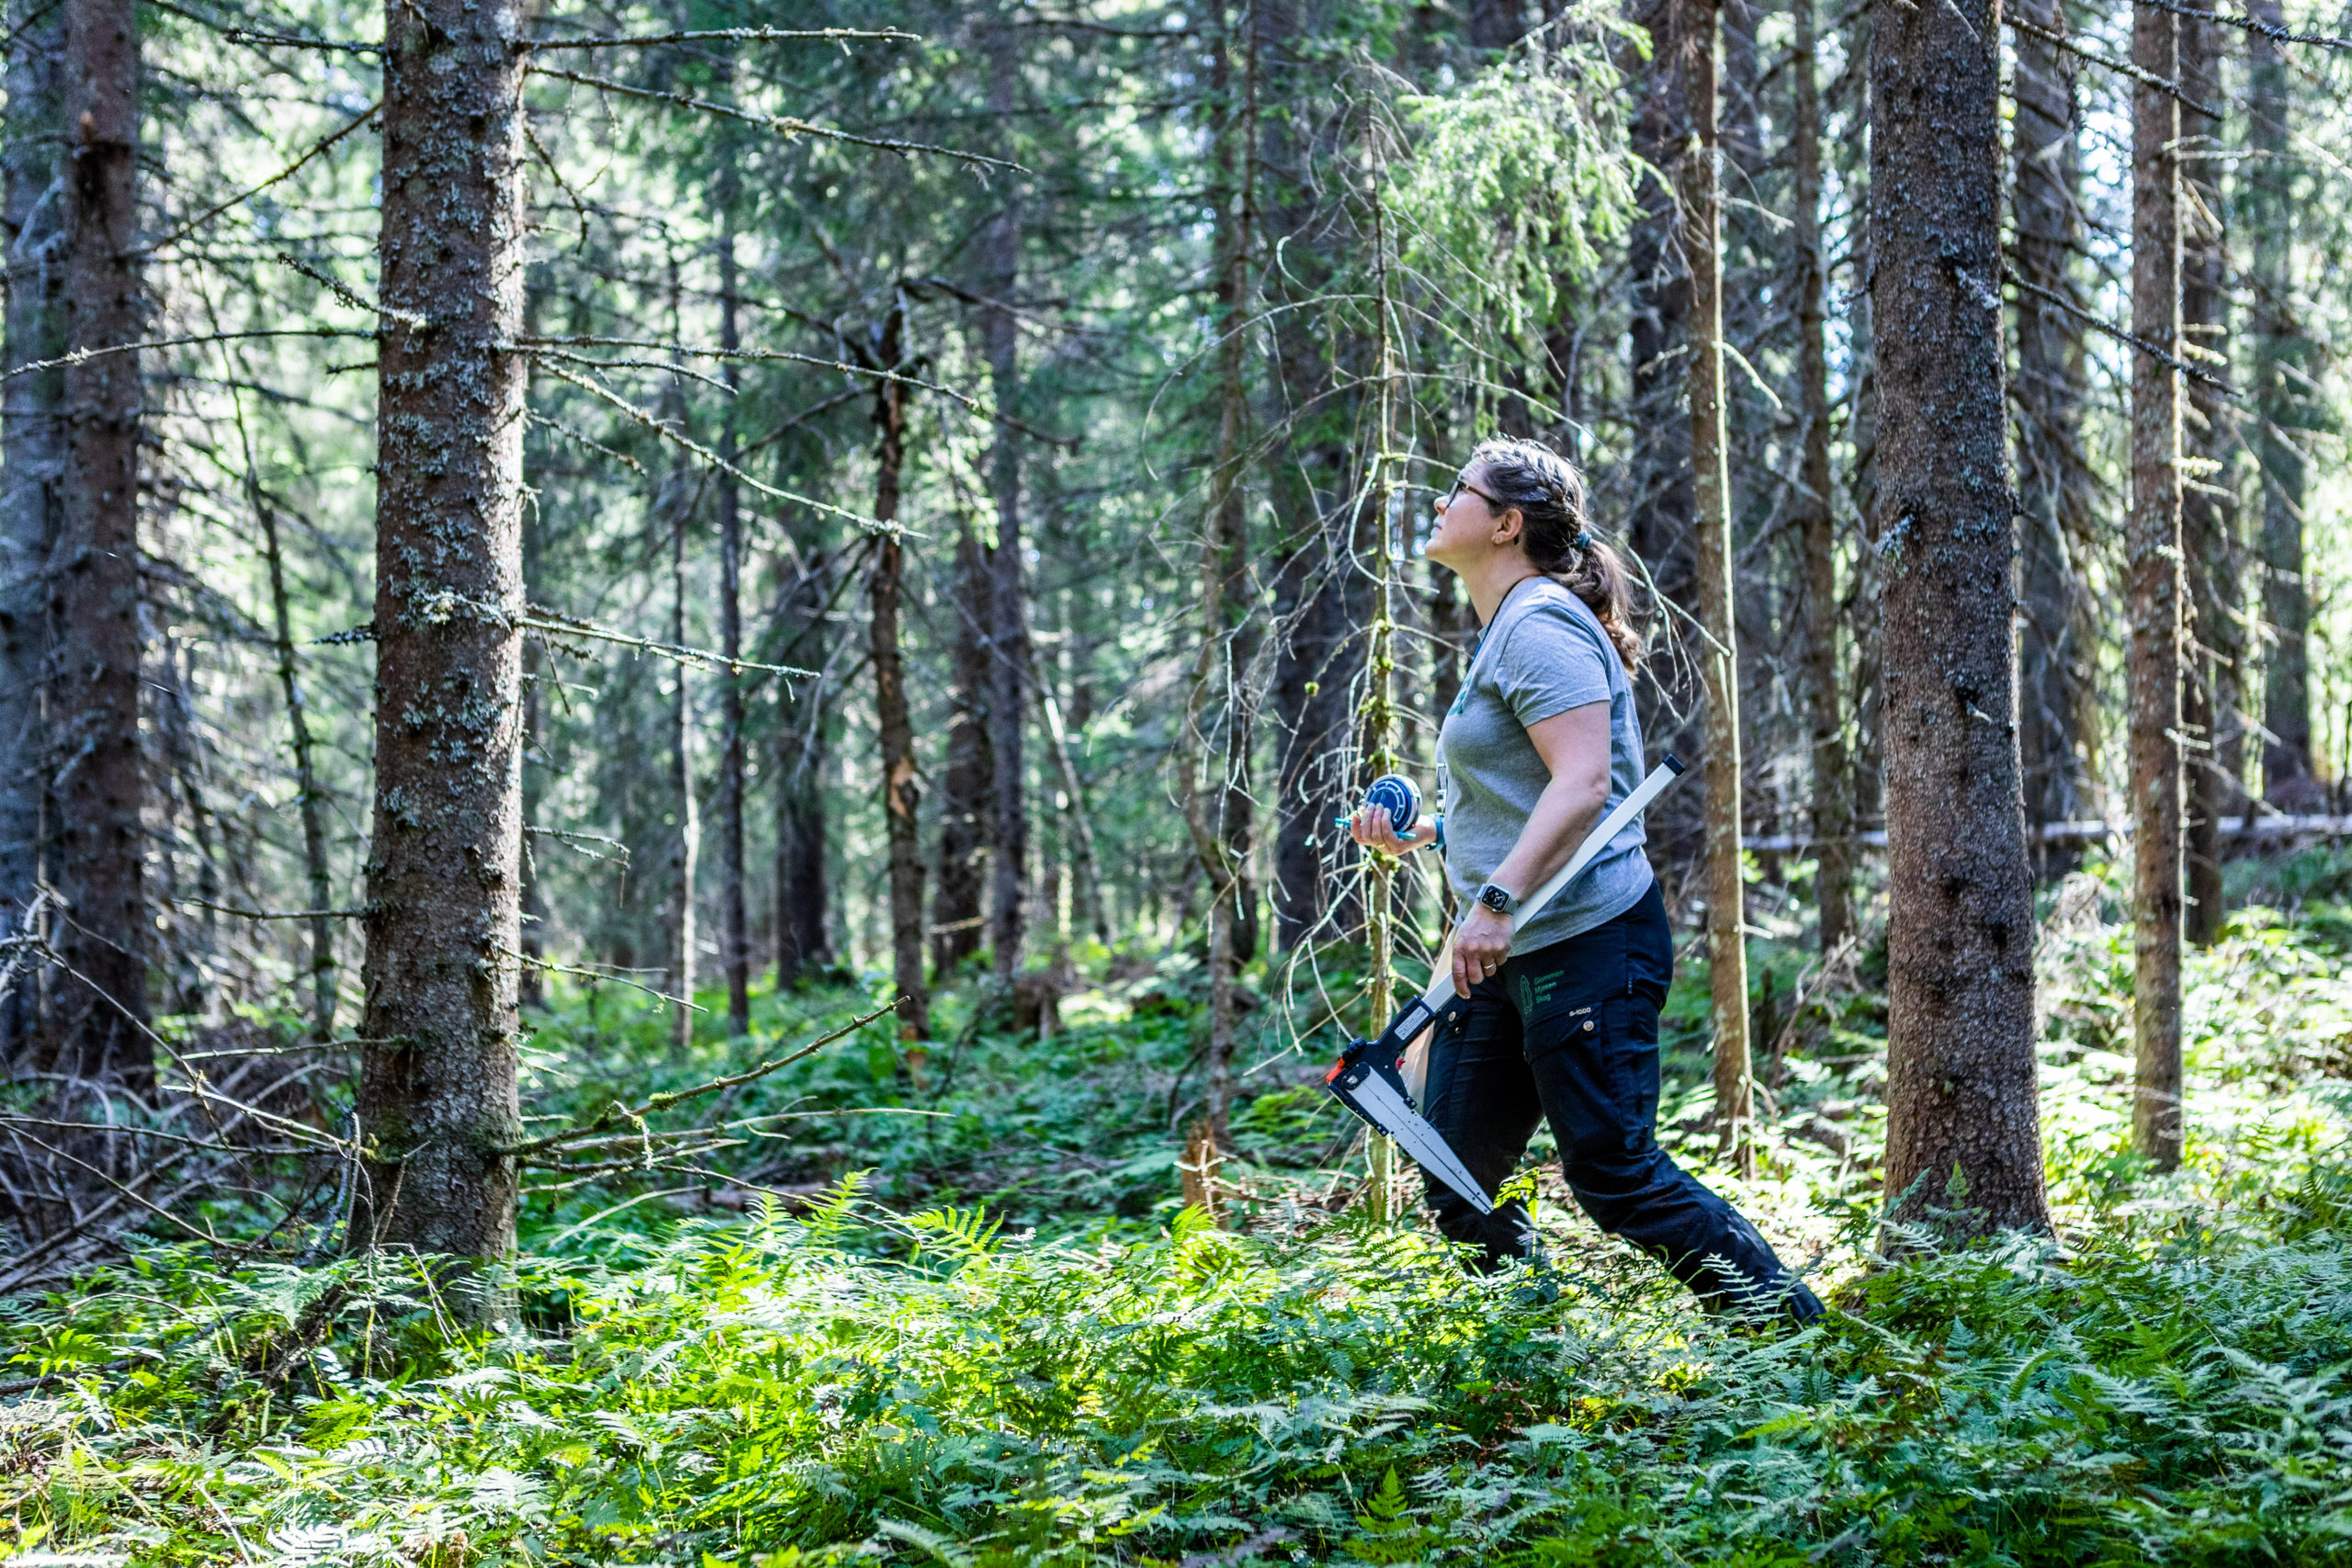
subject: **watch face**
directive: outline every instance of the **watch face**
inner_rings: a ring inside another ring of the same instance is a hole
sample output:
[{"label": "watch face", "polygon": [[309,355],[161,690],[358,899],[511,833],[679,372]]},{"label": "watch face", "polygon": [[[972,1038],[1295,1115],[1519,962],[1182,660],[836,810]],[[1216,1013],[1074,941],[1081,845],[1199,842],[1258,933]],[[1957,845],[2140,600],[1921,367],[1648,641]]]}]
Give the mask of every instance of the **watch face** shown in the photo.
[{"label": "watch face", "polygon": [[1481,889],[1478,895],[1479,901],[1487,907],[1498,912],[1507,912],[1510,902],[1509,895],[1498,887],[1489,885]]}]

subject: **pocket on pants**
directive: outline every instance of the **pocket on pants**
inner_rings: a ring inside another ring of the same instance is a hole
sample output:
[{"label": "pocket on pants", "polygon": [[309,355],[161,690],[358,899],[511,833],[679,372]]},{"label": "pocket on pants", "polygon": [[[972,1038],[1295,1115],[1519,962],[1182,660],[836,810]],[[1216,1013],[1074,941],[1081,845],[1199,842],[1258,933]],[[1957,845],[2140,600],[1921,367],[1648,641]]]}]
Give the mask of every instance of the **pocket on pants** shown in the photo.
[{"label": "pocket on pants", "polygon": [[1613,1086],[1617,1119],[1624,1125],[1628,1147],[1646,1146],[1654,1139],[1660,1089],[1657,1005],[1643,991],[1611,998],[1603,1007],[1603,1020],[1598,1032],[1608,1057],[1606,1075]]}]

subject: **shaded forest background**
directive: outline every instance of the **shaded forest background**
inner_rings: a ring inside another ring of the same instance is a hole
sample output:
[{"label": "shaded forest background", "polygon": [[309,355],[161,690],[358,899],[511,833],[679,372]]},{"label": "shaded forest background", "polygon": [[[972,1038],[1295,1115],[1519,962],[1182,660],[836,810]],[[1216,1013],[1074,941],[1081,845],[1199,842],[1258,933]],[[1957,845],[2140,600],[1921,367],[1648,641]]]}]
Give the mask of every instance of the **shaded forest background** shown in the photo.
[{"label": "shaded forest background", "polygon": [[[1695,648],[1735,645],[1748,931],[1820,953],[1800,987],[1849,986],[1884,933],[1881,597],[1902,531],[1877,505],[1867,7],[1724,6],[1717,106],[1729,622],[1702,630],[1702,501],[1685,400],[1695,332],[1684,222],[1694,148],[1687,17],[1673,8],[1256,5],[1199,9],[839,6],[780,19],[712,6],[535,17],[511,61],[518,231],[487,250],[509,318],[481,341],[522,442],[520,510],[521,935],[468,960],[511,970],[524,1002],[668,997],[674,1041],[748,1032],[754,991],[872,978],[898,1011],[899,1074],[928,1082],[937,993],[1030,1028],[1121,1011],[1114,986],[1197,963],[1213,998],[1202,1111],[1227,1140],[1238,1038],[1243,1073],[1379,1001],[1391,937],[1409,953],[1438,927],[1434,889],[1407,874],[1396,908],[1329,825],[1374,772],[1428,772],[1474,626],[1448,576],[1415,558],[1430,500],[1484,434],[1534,434],[1586,468],[1600,527],[1645,563],[1654,649],[1640,689],[1651,743],[1709,764]],[[108,1053],[150,1025],[182,1044],[246,1027],[349,1041],[362,1029],[361,926],[388,911],[379,822],[411,786],[381,778],[375,660],[387,628],[376,476],[447,367],[404,381],[378,347],[421,320],[390,294],[381,25],[365,7],[137,8],[19,3],[9,33],[6,532],[10,900],[33,913],[9,1018],[35,1080],[92,1018]],[[2190,934],[2219,934],[2222,859],[2336,829],[2352,735],[2338,468],[2341,39],[2165,10],[2177,57],[2152,73],[2132,13],[2055,6],[2007,17],[2000,162],[2024,816],[2044,887],[2124,842],[2128,671],[2134,360],[2167,364],[2188,390],[2178,472],[2188,649],[2178,673]],[[2151,351],[2133,301],[2134,116],[2154,97],[2178,116],[2178,353]],[[94,166],[84,98],[119,113],[113,292],[78,293],[67,188]],[[1696,787],[1653,815],[1653,854],[1684,929],[1716,928]],[[93,548],[65,466],[102,424],[135,473],[136,512]],[[393,182],[414,244],[476,198],[426,162]],[[427,780],[465,753],[456,698],[404,768]],[[483,613],[453,589],[401,610],[436,626]],[[63,364],[108,300],[117,350]],[[84,45],[116,39],[115,99]],[[1757,1033],[1781,1021],[1766,963]]]},{"label": "shaded forest background", "polygon": [[[0,202],[7,284],[0,431],[0,1506],[28,1564],[1055,1563],[2338,1562],[2352,1521],[2352,558],[2343,468],[2347,18],[2304,6],[1928,2],[902,4],[526,7],[514,0],[7,0]],[[1419,534],[1473,444],[1498,432],[1550,442],[1589,475],[1596,528],[1644,564],[1646,738],[1695,764],[1647,822],[1678,934],[1657,1135],[1821,1286],[1828,1319],[1785,1339],[1702,1314],[1655,1265],[1593,1230],[1547,1160],[1515,1178],[1549,1249],[1540,1267],[1473,1277],[1410,1214],[1410,1178],[1322,1089],[1332,1052],[1379,1024],[1444,927],[1429,866],[1356,860],[1330,820],[1387,768],[1423,781],[1476,627]]]}]

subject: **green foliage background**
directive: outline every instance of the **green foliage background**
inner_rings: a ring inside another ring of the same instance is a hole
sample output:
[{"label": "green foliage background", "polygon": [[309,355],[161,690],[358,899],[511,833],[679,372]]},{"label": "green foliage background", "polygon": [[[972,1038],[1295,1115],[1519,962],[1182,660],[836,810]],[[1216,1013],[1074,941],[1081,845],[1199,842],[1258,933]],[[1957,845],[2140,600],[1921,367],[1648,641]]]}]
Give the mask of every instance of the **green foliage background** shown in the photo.
[{"label": "green foliage background", "polygon": [[[1200,1002],[1176,982],[1094,992],[1099,1017],[1045,1042],[977,1032],[918,1089],[884,1037],[846,1041],[731,1109],[810,1117],[715,1156],[742,1177],[743,1214],[712,1213],[650,1171],[533,1200],[525,1255],[488,1287],[514,1291],[520,1315],[470,1331],[432,1269],[390,1257],[309,1263],[302,1236],[227,1269],[200,1251],[157,1248],[52,1297],[8,1302],[1,1332],[16,1372],[51,1379],[0,1408],[0,1493],[17,1523],[16,1549],[156,1563],[822,1562],[1638,1563],[2335,1562],[2352,1550],[2352,1162],[2346,1150],[2352,993],[2342,968],[2352,861],[2313,853],[2269,869],[2225,944],[2192,961],[2191,1156],[2177,1177],[2151,1177],[2128,1152],[2129,1045],[2117,983],[2130,959],[2116,884],[2078,876],[2053,903],[2045,951],[2044,1114],[2062,1235],[1892,1263],[1876,1256],[1874,1134],[1854,1107],[1884,1065],[1870,989],[1801,1014],[1757,1185],[1704,1174],[1761,1213],[1810,1198],[1836,1313],[1826,1326],[1783,1340],[1721,1325],[1545,1192],[1551,1266],[1478,1280],[1421,1231],[1336,1212],[1329,1145],[1342,1130],[1320,1096],[1275,1080],[1240,1113],[1236,1231],[1177,1208],[1167,1131],[1171,1080],[1190,1053]],[[619,1083],[589,1068],[616,1059],[610,998],[552,1016],[532,1061],[546,1116],[576,1116],[726,1064],[722,1043]],[[763,998],[762,1028],[797,1036],[868,1005],[860,988]],[[1687,1038],[1671,1056],[1668,1122],[1704,1103],[1706,1066]],[[1703,1014],[1705,977],[1685,973],[1669,1013]]]}]

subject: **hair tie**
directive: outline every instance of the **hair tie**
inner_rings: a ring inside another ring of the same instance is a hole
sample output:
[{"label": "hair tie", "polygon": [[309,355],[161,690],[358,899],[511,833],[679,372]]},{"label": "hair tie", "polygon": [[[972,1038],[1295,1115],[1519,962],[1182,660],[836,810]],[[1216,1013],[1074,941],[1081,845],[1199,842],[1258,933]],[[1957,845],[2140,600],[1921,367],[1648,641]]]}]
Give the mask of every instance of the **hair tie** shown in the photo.
[{"label": "hair tie", "polygon": [[1575,547],[1579,549],[1589,548],[1593,543],[1593,537],[1589,530],[1580,530],[1575,538],[1574,543]]}]

